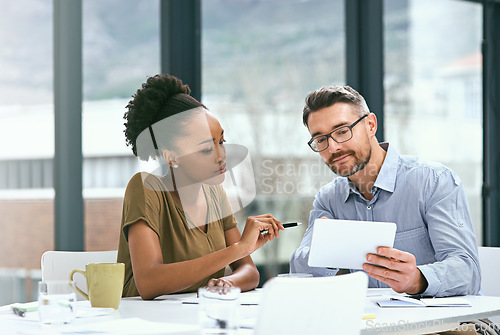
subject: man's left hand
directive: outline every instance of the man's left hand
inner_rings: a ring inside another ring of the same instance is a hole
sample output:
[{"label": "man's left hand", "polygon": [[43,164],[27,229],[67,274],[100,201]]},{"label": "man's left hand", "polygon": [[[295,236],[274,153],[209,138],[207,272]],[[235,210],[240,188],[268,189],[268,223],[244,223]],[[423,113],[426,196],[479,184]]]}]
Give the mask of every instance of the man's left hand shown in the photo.
[{"label": "man's left hand", "polygon": [[373,264],[364,263],[363,268],[369,276],[387,284],[395,291],[399,293],[418,294],[424,292],[428,285],[427,281],[416,265],[416,260],[414,255],[397,249],[386,247],[379,247],[376,254],[367,254],[367,261]]}]

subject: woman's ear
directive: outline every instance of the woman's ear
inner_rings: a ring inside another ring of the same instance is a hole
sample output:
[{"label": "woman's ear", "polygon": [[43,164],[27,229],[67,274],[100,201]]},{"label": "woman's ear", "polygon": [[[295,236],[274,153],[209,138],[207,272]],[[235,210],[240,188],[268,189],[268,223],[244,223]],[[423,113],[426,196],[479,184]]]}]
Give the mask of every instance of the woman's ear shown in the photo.
[{"label": "woman's ear", "polygon": [[175,157],[175,152],[168,150],[163,150],[162,153],[163,158],[168,165],[173,168],[177,168],[178,166],[178,164]]}]

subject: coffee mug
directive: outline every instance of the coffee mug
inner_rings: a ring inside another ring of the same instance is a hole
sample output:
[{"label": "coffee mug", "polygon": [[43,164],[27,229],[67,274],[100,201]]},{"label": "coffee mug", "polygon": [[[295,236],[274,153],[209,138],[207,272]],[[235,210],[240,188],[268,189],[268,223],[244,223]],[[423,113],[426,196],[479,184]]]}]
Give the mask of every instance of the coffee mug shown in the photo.
[{"label": "coffee mug", "polygon": [[111,307],[115,309],[118,309],[120,302],[123,288],[125,267],[124,263],[90,263],[86,265],[86,270],[84,271],[76,269],[71,272],[69,277],[73,282],[73,277],[76,272],[81,273],[86,279],[88,294],[84,293],[81,289],[76,286],[76,290],[88,300],[90,301],[92,307]]}]

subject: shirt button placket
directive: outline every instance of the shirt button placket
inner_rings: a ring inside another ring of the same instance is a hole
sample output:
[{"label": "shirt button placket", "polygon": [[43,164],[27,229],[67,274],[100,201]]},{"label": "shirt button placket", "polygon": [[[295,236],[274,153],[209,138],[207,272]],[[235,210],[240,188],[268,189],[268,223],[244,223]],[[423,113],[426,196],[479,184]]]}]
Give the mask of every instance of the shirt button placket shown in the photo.
[{"label": "shirt button placket", "polygon": [[369,204],[366,207],[366,208],[368,212],[368,217],[370,217],[370,219],[372,222],[374,218],[372,217],[374,217],[373,212],[373,205]]}]

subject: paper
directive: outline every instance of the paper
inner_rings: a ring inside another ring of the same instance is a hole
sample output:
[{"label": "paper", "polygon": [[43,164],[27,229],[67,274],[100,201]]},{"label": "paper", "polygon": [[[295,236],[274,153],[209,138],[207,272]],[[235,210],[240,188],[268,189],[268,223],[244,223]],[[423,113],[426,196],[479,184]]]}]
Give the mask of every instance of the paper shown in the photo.
[{"label": "paper", "polygon": [[[260,299],[260,294],[254,294],[244,294],[240,295],[238,299],[241,306],[242,305],[259,305]],[[192,298],[188,298],[180,300],[183,304],[198,304],[199,302],[199,298],[195,297],[190,297]],[[168,302],[173,300],[168,300],[166,301],[162,301],[162,303]]]},{"label": "paper", "polygon": [[76,308],[76,317],[79,318],[84,318],[91,317],[102,316],[110,314],[114,312],[114,308],[108,308],[88,307],[80,307]]},{"label": "paper", "polygon": [[[100,308],[87,306],[79,306],[75,308],[75,313],[76,318],[85,318],[101,316],[109,315],[115,311],[113,308]],[[12,313],[9,318],[18,320],[27,321],[36,321],[36,322],[40,321],[39,314],[36,309],[25,313],[24,318]]]},{"label": "paper", "polygon": [[402,296],[400,297],[393,297],[389,299],[377,301],[377,304],[381,307],[471,307],[469,301],[464,298],[457,297],[435,298],[426,298],[418,299],[407,297]]},{"label": "paper", "polygon": [[129,318],[125,319],[120,319],[84,325],[76,325],[64,328],[64,333],[73,334],[73,333],[80,334],[88,334],[93,333],[100,334],[134,335],[138,334],[142,335],[151,334],[159,334],[178,333],[190,331],[199,330],[199,326],[172,323],[154,322],[138,318]]}]

